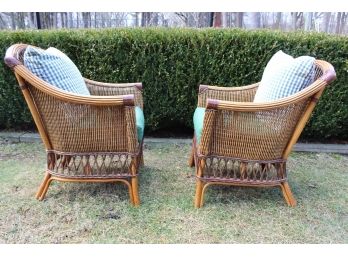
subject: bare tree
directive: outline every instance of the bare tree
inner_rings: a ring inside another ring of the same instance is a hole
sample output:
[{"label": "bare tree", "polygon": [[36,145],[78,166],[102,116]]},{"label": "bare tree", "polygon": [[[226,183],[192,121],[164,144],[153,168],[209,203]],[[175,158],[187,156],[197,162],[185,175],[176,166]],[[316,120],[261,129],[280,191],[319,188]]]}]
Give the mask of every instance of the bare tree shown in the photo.
[{"label": "bare tree", "polygon": [[221,27],[222,25],[222,13],[220,12],[214,12],[213,17],[213,27]]},{"label": "bare tree", "polygon": [[235,20],[234,18],[235,22],[234,23],[236,27],[242,28],[243,26],[243,19],[244,13],[242,12],[233,13],[235,14]]},{"label": "bare tree", "polygon": [[89,12],[82,12],[83,26],[85,28],[90,28],[91,26],[91,13]]},{"label": "bare tree", "polygon": [[61,12],[60,15],[61,23],[61,27],[64,28],[68,27],[68,14],[65,12]]},{"label": "bare tree", "polygon": [[261,26],[261,16],[260,12],[254,12],[252,13],[251,14],[251,22],[252,20],[251,25],[252,23],[251,28],[253,28],[254,29],[262,27]]},{"label": "bare tree", "polygon": [[305,16],[304,23],[305,21],[304,28],[306,31],[310,31],[312,28],[313,17],[313,13],[311,12],[307,12],[306,14],[305,12]]},{"label": "bare tree", "polygon": [[303,12],[293,12],[291,13],[292,19],[292,28],[293,30],[297,30],[298,28],[302,28],[303,24]]},{"label": "bare tree", "polygon": [[275,21],[273,25],[273,28],[280,29],[281,29],[282,15],[282,13],[281,12],[277,12],[276,14]]},{"label": "bare tree", "polygon": [[335,33],[338,34],[342,33],[344,30],[345,24],[347,19],[347,15],[348,13],[342,12],[338,12],[337,14],[335,30]]},{"label": "bare tree", "polygon": [[323,31],[327,33],[328,33],[330,28],[331,12],[326,12],[324,13],[323,22]]}]

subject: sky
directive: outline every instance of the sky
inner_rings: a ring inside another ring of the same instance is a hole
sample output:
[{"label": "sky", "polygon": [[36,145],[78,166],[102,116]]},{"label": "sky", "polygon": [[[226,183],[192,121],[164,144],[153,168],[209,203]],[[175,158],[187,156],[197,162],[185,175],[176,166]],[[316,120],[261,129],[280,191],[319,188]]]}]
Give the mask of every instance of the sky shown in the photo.
[{"label": "sky", "polygon": [[348,11],[348,5],[346,0],[332,0],[328,1],[322,0],[99,0],[95,1],[81,0],[18,0],[16,5],[13,4],[13,0],[0,0],[1,11],[15,11],[19,12],[23,11],[27,12],[32,11],[38,12],[53,11],[59,12],[64,11],[76,11],[80,12],[84,11],[97,12],[169,12],[175,11],[188,12],[210,12],[214,11],[233,12],[279,12],[300,11],[323,12],[337,12]]}]

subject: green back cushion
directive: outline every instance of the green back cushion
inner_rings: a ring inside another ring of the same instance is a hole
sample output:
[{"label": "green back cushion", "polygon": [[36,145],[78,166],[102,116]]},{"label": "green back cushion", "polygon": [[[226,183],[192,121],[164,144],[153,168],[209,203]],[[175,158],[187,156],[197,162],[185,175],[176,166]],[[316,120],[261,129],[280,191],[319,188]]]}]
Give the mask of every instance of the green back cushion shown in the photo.
[{"label": "green back cushion", "polygon": [[276,100],[296,93],[308,86],[314,81],[315,71],[315,66],[314,64],[315,58],[308,56],[303,56],[295,58],[280,51],[278,51],[271,59],[268,63],[264,71],[261,82],[255,95],[254,102],[267,102]]},{"label": "green back cushion", "polygon": [[145,123],[143,111],[140,107],[136,106],[135,108],[136,124],[138,140],[140,143],[143,138],[144,134],[144,132]]},{"label": "green back cushion", "polygon": [[55,48],[51,47],[46,50],[44,50],[28,46],[24,54],[24,65],[34,74],[46,82],[55,86],[63,90],[73,93],[83,95],[90,95],[86,85],[82,76],[78,69],[72,61],[62,52]]},{"label": "green back cushion", "polygon": [[198,107],[197,107],[194,113],[193,119],[195,135],[196,135],[197,143],[198,145],[200,142],[201,136],[203,128],[204,117],[206,108]]}]

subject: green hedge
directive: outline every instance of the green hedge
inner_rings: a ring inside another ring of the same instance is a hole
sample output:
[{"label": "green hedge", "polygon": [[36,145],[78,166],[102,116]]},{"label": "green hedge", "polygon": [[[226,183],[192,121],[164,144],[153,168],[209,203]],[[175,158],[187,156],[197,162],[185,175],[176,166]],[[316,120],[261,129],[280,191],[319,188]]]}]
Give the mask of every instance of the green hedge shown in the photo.
[{"label": "green hedge", "polygon": [[[53,46],[65,52],[76,64],[85,77],[106,82],[128,82],[143,81],[144,90],[146,126],[147,132],[181,126],[192,127],[192,117],[197,101],[198,84],[206,84],[226,86],[241,86],[259,81],[266,63],[276,51],[281,50],[294,56],[309,55],[329,61],[335,67],[338,78],[334,84],[327,88],[303,134],[303,139],[318,140],[328,139],[348,140],[348,38],[344,36],[337,36],[314,33],[287,33],[271,31],[249,31],[233,29],[156,29],[57,30],[39,31],[0,32],[0,49],[2,60],[7,47],[18,42],[33,44],[44,48]],[[34,127],[32,119],[18,89],[12,72],[3,63],[0,69],[0,129],[26,129]]]}]

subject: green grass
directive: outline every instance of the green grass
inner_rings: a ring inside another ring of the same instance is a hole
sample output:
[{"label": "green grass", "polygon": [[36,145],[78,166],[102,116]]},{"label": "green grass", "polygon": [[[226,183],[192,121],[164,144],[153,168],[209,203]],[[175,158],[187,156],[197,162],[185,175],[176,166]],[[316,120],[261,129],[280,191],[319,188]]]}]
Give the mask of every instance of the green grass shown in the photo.
[{"label": "green grass", "polygon": [[127,188],[121,184],[82,184],[53,182],[44,201],[37,201],[34,196],[43,177],[45,168],[45,154],[42,144],[36,143],[9,144],[0,141],[0,243],[348,243],[348,156],[333,154],[313,154],[293,153],[288,163],[289,175],[289,183],[298,202],[297,208],[287,207],[278,188],[269,189],[213,186],[207,190],[203,209],[193,209],[193,202],[195,186],[194,169],[187,167],[187,160],[190,150],[189,145],[162,144],[146,144],[145,149],[145,165],[139,177],[141,205],[138,209],[129,204]]}]

